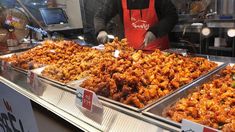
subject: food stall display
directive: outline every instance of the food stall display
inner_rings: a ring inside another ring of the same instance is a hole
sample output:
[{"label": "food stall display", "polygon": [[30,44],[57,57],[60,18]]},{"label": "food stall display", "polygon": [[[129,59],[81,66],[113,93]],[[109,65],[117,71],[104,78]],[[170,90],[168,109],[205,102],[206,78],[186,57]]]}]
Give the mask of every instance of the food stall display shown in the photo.
[{"label": "food stall display", "polygon": [[182,86],[191,82],[195,79],[213,69],[218,65],[213,62],[211,62],[204,58],[194,57],[184,57],[180,55],[174,54],[164,53],[158,50],[157,50],[151,54],[146,54],[140,51],[133,53],[129,53],[121,52],[119,57],[116,60],[112,59],[108,59],[97,65],[93,71],[93,75],[83,82],[82,87],[94,91],[98,94],[109,98],[138,108],[142,108],[146,105],[168,94]]},{"label": "food stall display", "polygon": [[75,53],[71,55],[65,60],[60,60],[53,64],[48,66],[43,70],[42,75],[46,77],[63,83],[67,83],[73,81],[81,79],[90,75],[91,73],[98,65],[100,63],[106,62],[106,60],[116,60],[116,58],[112,55],[115,50],[119,50],[120,51],[124,49],[126,49],[126,53],[128,51],[133,51],[132,47],[128,49],[127,45],[126,40],[123,40],[119,42],[117,38],[113,43],[106,44],[103,50],[98,50],[93,48],[89,48],[89,50],[83,50]]},{"label": "food stall display", "polygon": [[[53,41],[45,41],[43,45],[30,50],[19,55],[14,55],[11,57],[4,60],[10,61],[15,66],[25,69],[29,69],[39,67],[43,65],[48,65],[42,72],[42,76],[54,80],[64,83],[66,83],[88,77],[81,85],[81,87],[93,91],[97,94],[116,101],[138,108],[142,108],[162,97],[191,82],[201,76],[207,73],[216,67],[216,63],[208,61],[207,59],[198,57],[185,57],[178,54],[166,53],[159,50],[149,54],[140,50],[136,51],[132,48],[127,46],[127,41],[125,40],[120,41],[116,38],[113,42],[105,45],[103,50],[99,50],[81,46],[69,41],[51,42]],[[119,52],[118,56],[113,55],[115,51]]]},{"label": "food stall display", "polygon": [[[206,128],[226,132],[235,131],[235,58],[216,56],[211,56],[210,54],[234,56],[235,39],[234,34],[234,8],[235,0],[193,0],[189,1],[173,0],[179,17],[178,23],[169,35],[171,48],[164,51],[157,50],[153,51],[136,50],[129,46],[127,39],[113,39],[113,35],[123,36],[119,31],[109,32],[108,41],[114,40],[103,45],[90,47],[97,42],[90,40],[96,36],[91,29],[85,30],[90,21],[83,21],[84,17],[92,18],[90,13],[86,14],[86,5],[98,6],[94,3],[73,0],[69,2],[65,0],[59,1],[54,0],[32,1],[17,0],[13,9],[4,6],[4,10],[19,11],[27,16],[30,21],[22,27],[27,34],[18,33],[21,37],[15,46],[13,40],[9,46],[7,39],[3,39],[8,45],[10,54],[0,55],[0,83],[31,100],[32,104],[36,103],[35,110],[45,108],[45,113],[55,115],[72,125],[84,131],[133,131],[137,132],[146,131],[196,131]],[[19,30],[10,28],[12,24],[4,20],[0,25],[5,30],[9,28],[9,35]],[[13,107],[9,101],[4,98],[3,102],[8,114],[14,114]],[[61,15],[54,21],[55,10],[59,11]],[[26,45],[30,46],[30,50],[20,49]],[[197,53],[188,55],[186,49],[190,52]],[[9,21],[19,21],[9,17]],[[111,23],[111,27],[120,27]],[[46,40],[38,44],[35,43],[42,40]],[[68,125],[63,122],[58,125]],[[15,39],[11,35],[9,40]],[[48,18],[53,22],[47,22]],[[185,121],[191,123],[185,125]],[[186,126],[189,130],[184,130]]]},{"label": "food stall display", "polygon": [[45,41],[40,45],[27,51],[23,52],[19,54],[15,54],[10,57],[6,58],[3,58],[4,61],[9,62],[14,66],[18,68],[20,68],[26,70],[38,68],[44,66],[44,65],[53,64],[59,61],[66,60],[71,56],[81,51],[86,51],[91,49],[84,47],[78,45],[71,41],[61,41],[55,42],[50,40],[46,40],[48,41]]},{"label": "food stall display", "polygon": [[[181,91],[183,91],[191,84],[198,82],[218,70],[227,65],[219,66],[220,64],[201,57],[191,56],[186,56],[176,53],[162,52],[164,51],[156,50],[151,53],[147,53],[141,50],[135,50],[127,45],[128,43],[126,39],[119,41],[116,37],[113,42],[105,44],[102,49],[81,46],[74,42],[70,41],[53,41],[49,40],[45,41],[40,45],[27,51],[13,54],[11,57],[5,57],[1,56],[1,60],[8,62],[13,66],[13,70],[9,70],[9,73],[15,72],[19,72],[19,70],[30,70],[33,72],[34,70],[43,69],[40,74],[38,79],[43,80],[41,83],[45,83],[49,87],[45,89],[52,91],[51,86],[55,89],[58,87],[69,91],[69,94],[76,93],[77,84],[75,88],[70,85],[70,82],[82,79],[84,81],[79,81],[79,89],[83,88],[93,91],[97,94],[102,104],[111,106],[117,110],[121,110],[127,113],[136,114],[143,113],[144,117],[136,115],[139,119],[151,118],[152,116],[145,116],[145,110],[160,103],[167,98]],[[198,118],[193,119],[193,116],[197,116],[198,114],[192,116],[195,108],[183,106],[179,103],[179,107],[172,107],[167,113],[168,117],[169,117],[176,121],[181,121],[182,118],[192,120],[196,122],[216,128],[220,128],[224,130],[230,128],[233,119],[228,119],[223,116],[216,118],[216,120],[212,119],[213,114],[206,114],[205,117],[214,121],[206,120],[203,121]],[[228,98],[233,89],[231,87],[227,93],[226,91],[222,102],[226,105],[219,108],[211,101],[204,101],[202,104],[197,103],[201,107],[206,109],[210,107],[216,107],[218,112],[223,110],[226,115],[226,111],[225,107],[231,104],[232,99]],[[226,77],[219,76],[225,80],[232,75],[228,71],[233,71],[233,78],[230,78],[231,83],[222,83],[225,81],[217,81],[216,84],[222,86],[229,85],[234,88],[234,81],[234,68],[228,68]],[[209,96],[200,97],[198,93],[192,95],[204,100]],[[206,85],[212,89],[211,94],[218,94],[218,90],[213,90],[210,85]],[[183,108],[187,109],[187,112],[182,112],[179,108]],[[190,102],[190,100],[185,99],[179,102]],[[16,74],[17,76],[21,76],[22,72]],[[64,85],[57,85],[60,81]],[[75,99],[75,95],[70,99]],[[6,70],[3,75],[7,73]],[[228,115],[232,118],[232,115]]]},{"label": "food stall display", "polygon": [[214,76],[213,80],[206,83],[198,87],[197,91],[193,92],[186,97],[181,99],[175,104],[166,111],[166,116],[173,120],[180,123],[183,119],[187,119],[201,124],[225,131],[235,131],[235,106],[234,108],[235,100],[235,66],[227,66],[221,73]]}]

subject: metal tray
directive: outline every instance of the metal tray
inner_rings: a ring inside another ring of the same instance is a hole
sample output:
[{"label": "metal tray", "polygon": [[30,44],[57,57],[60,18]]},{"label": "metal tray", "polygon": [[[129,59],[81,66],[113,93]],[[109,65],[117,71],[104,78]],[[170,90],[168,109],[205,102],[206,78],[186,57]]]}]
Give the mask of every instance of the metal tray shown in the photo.
[{"label": "metal tray", "polygon": [[11,65],[12,69],[13,69],[24,74],[27,74],[28,72],[28,70],[18,67],[17,67],[13,65]]},{"label": "metal tray", "polygon": [[1,55],[0,58],[1,59],[7,58],[12,56],[13,55],[17,53],[11,53],[9,54]]},{"label": "metal tray", "polygon": [[[28,70],[24,69],[20,67],[18,67],[10,63],[9,63],[12,69],[13,69],[22,73],[27,74]],[[3,55],[0,56],[0,59],[7,58],[7,57],[11,57],[13,55],[20,55],[26,51],[22,51],[24,52],[17,52]]]},{"label": "metal tray", "polygon": [[[100,99],[107,102],[114,104],[118,107],[115,108],[119,109],[119,107],[123,107],[137,112],[141,112],[148,108],[149,107],[164,99],[173,94],[184,89],[185,89],[192,84],[194,84],[194,83],[199,81],[206,76],[210,75],[212,73],[210,72],[216,71],[221,68],[226,66],[227,64],[226,62],[226,64],[222,62],[216,62],[218,65],[219,66],[208,73],[199,77],[192,82],[183,86],[182,86],[174,91],[156,100],[142,108],[138,108],[133,106],[127,105],[117,101],[110,99],[109,98],[98,95],[97,95],[99,99]],[[69,86],[71,88],[76,89],[76,88]]]},{"label": "metal tray", "polygon": [[130,110],[132,110],[136,112],[140,112],[147,108],[155,103],[157,103],[155,102],[162,99],[165,97],[162,97],[157,100],[152,102],[153,103],[148,104],[142,108],[139,108],[125,104],[111,99],[98,95],[98,98],[102,100],[116,105],[116,108],[119,109],[118,107],[122,107],[126,108]]},{"label": "metal tray", "polygon": [[173,94],[170,95],[164,99],[160,101],[154,105],[148,108],[145,111],[141,112],[145,115],[169,124],[175,126],[179,128],[181,127],[181,123],[180,123],[173,121],[166,117],[164,115],[165,110],[166,110],[176,103],[176,102],[182,98],[186,97],[191,93],[196,90],[197,87],[200,86],[205,83],[211,80],[212,79],[211,77],[216,74],[218,73],[225,68],[228,64],[229,63],[226,63],[219,66],[219,67],[200,78],[196,81],[179,90]]},{"label": "metal tray", "polygon": [[43,67],[31,70],[33,72],[38,75],[41,79],[44,79],[59,85],[65,86],[69,86],[67,87],[74,90],[76,90],[76,87],[80,85],[86,78],[78,79],[80,80],[71,81],[67,83],[63,83],[59,81],[51,79],[45,76],[44,76],[41,74],[42,72],[46,67],[46,66]]},{"label": "metal tray", "polygon": [[[0,59],[2,59],[10,57],[14,55],[19,55],[23,53],[24,52],[15,52],[17,53],[13,53],[2,55],[1,54]],[[27,70],[17,67],[11,64],[11,62],[9,62],[10,65],[12,69],[13,69],[20,72],[25,74],[26,72],[27,74]]]},{"label": "metal tray", "polygon": [[65,86],[66,84],[67,83],[63,83],[56,80],[54,80],[44,76],[41,74],[42,72],[46,67],[47,66],[43,67],[31,70],[32,72],[36,74],[41,78],[49,81],[60,85]]},{"label": "metal tray", "polygon": [[14,55],[19,55],[25,52],[15,52],[16,53],[3,54],[5,55],[0,55],[0,59],[2,59],[10,57]]},{"label": "metal tray", "polygon": [[[154,103],[153,101],[152,103],[147,105],[143,108],[139,109],[139,108],[124,104],[120,102],[110,99],[109,98],[98,95],[97,96],[98,98],[106,102],[108,102],[116,105],[116,107],[114,108],[121,109],[118,107],[122,107],[138,112],[140,112]],[[82,79],[77,81],[75,81],[71,82],[67,84],[67,87],[71,89],[75,89],[79,87],[79,88],[86,89],[79,86],[83,83],[82,82],[87,78]]]}]

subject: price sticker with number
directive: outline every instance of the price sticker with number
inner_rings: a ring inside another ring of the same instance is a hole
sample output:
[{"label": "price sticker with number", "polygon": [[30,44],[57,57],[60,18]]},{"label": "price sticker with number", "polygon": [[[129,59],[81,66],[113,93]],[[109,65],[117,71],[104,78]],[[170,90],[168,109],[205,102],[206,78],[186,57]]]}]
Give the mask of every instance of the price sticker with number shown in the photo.
[{"label": "price sticker with number", "polygon": [[27,82],[30,86],[30,91],[37,95],[42,95],[44,91],[44,86],[42,82],[40,80],[37,74],[36,74],[32,71],[28,71],[27,78]]},{"label": "price sticker with number", "polygon": [[84,89],[79,87],[78,89],[77,87],[76,96],[76,106],[81,107],[79,108],[83,108],[92,112],[93,112],[97,109],[95,108],[103,109],[103,107],[101,103],[99,101],[97,95],[93,92],[89,90]]},{"label": "price sticker with number", "polygon": [[182,126],[181,128],[182,132],[219,132],[219,130],[205,126],[191,121],[184,119],[182,121]]}]

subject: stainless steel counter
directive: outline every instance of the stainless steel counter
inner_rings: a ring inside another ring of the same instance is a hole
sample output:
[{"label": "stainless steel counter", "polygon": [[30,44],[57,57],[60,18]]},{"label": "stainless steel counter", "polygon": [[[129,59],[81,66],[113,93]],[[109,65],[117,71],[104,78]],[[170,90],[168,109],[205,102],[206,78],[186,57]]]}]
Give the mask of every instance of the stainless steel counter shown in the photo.
[{"label": "stainless steel counter", "polygon": [[[139,132],[146,131],[158,131],[162,132],[169,131],[180,131],[179,126],[175,126],[171,125],[159,120],[149,117],[145,115],[140,112],[138,112],[124,108],[108,102],[100,100],[104,107],[103,114],[99,115],[95,115],[88,112],[84,112],[79,109],[75,104],[75,100],[76,96],[75,93],[76,91],[65,86],[59,85],[44,79],[40,79],[44,86],[45,90],[41,96],[39,96],[30,91],[31,86],[27,82],[27,74],[12,68],[0,72],[0,81],[28,98],[43,107],[54,113],[66,121],[79,128],[85,131],[131,131]],[[221,62],[228,62],[235,63],[235,58],[227,57],[210,56],[206,55],[199,55],[209,59],[209,60]]]},{"label": "stainless steel counter", "polygon": [[27,74],[17,71],[13,69],[8,69],[10,70],[1,71],[0,76],[0,81],[20,93],[24,96],[35,102],[45,108],[67,121],[73,125],[85,131],[129,131],[127,132],[133,131],[137,132],[148,131],[158,131],[162,132],[173,131],[180,131],[180,129],[167,124],[157,120],[145,116],[140,113],[129,110],[121,107],[117,109],[117,106],[104,101],[101,101],[104,106],[104,110],[103,115],[97,116],[87,113],[82,112],[75,104],[75,91],[67,88],[63,86],[57,85],[51,82],[47,81],[43,79],[42,82],[45,86],[45,90],[41,96],[38,96],[31,92],[30,89],[31,86],[27,83]]}]

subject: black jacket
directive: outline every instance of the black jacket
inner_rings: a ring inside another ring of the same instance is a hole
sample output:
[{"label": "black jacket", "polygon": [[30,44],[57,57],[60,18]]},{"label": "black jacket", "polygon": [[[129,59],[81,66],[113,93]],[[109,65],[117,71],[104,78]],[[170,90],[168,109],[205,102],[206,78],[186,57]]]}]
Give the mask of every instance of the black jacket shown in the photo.
[{"label": "black jacket", "polygon": [[[171,0],[155,0],[155,7],[158,17],[160,21],[148,29],[150,31],[155,34],[156,37],[161,37],[168,34],[173,28],[178,21],[178,17],[175,6],[172,4]],[[94,22],[96,34],[101,31],[103,30],[106,31],[106,25],[112,18],[118,14],[119,14],[123,23],[123,17],[122,4],[122,0],[105,0],[105,4],[99,9],[94,18]],[[145,8],[148,0],[137,0],[135,1],[140,1],[139,4],[132,7],[133,8],[135,9],[141,7]],[[128,4],[130,3],[129,0],[128,0]]]}]

